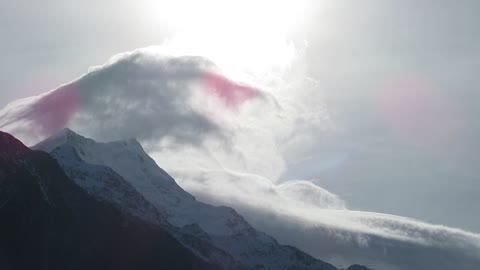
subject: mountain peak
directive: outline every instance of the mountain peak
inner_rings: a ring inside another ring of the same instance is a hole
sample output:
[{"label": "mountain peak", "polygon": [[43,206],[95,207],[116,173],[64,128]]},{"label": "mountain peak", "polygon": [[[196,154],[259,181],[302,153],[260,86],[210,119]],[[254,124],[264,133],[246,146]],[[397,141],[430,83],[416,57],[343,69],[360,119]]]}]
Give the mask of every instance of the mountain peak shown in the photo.
[{"label": "mountain peak", "polygon": [[68,128],[64,128],[64,129],[43,141],[32,147],[32,149],[41,150],[48,152],[50,152],[56,148],[63,145],[68,144],[75,146],[80,146],[94,141],[86,138],[80,135],[72,130]]},{"label": "mountain peak", "polygon": [[3,144],[11,142],[20,143],[21,143],[20,141],[8,133],[0,131],[0,143]]},{"label": "mountain peak", "polygon": [[64,129],[57,133],[56,136],[60,137],[64,137],[68,139],[68,140],[72,140],[76,141],[81,140],[87,140],[87,138],[86,138],[69,128],[64,128]]},{"label": "mountain peak", "polygon": [[145,155],[146,155],[145,151],[142,146],[140,142],[135,138],[131,138],[129,139],[123,140],[111,142],[110,144],[121,144],[126,147],[128,148],[135,149],[138,151],[136,152],[145,153]]},{"label": "mountain peak", "polygon": [[0,131],[0,155],[3,156],[11,156],[9,157],[23,156],[30,151],[29,150],[21,141],[20,141],[11,135],[7,133]]},{"label": "mountain peak", "polygon": [[113,146],[134,150],[139,153],[145,152],[139,141],[135,138],[131,138],[129,139],[116,141],[108,143],[104,143],[98,142],[94,140],[83,136],[69,128],[65,128],[48,138],[43,141],[32,147],[32,149],[43,150],[43,151],[50,152],[56,148],[60,146],[68,144],[76,148],[83,148],[96,145],[97,144],[109,144]]},{"label": "mountain peak", "polygon": [[57,133],[60,134],[75,136],[75,135],[77,136],[81,136],[69,128],[65,128],[59,132]]}]

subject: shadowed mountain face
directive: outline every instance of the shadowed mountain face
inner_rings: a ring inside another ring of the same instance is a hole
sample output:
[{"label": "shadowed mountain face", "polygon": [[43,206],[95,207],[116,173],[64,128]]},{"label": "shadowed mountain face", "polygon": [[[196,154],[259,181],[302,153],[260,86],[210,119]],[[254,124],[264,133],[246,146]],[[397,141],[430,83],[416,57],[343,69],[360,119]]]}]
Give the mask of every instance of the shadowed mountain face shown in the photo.
[{"label": "shadowed mountain face", "polygon": [[8,134],[0,133],[0,269],[5,270],[30,269],[196,269],[219,269],[198,258],[161,227],[144,222],[120,212],[108,203],[95,200],[66,176],[56,161],[47,154],[39,151],[31,151],[20,142]]}]

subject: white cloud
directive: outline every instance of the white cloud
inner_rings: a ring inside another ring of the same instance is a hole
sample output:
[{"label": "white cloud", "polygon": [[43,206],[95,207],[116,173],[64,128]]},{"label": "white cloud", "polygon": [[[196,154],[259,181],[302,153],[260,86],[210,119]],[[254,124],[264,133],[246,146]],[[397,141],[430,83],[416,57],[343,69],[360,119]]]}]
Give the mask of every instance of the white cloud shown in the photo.
[{"label": "white cloud", "polygon": [[217,205],[224,204],[234,206],[255,227],[267,232],[284,243],[296,246],[313,255],[341,267],[359,263],[378,269],[394,270],[399,269],[476,269],[480,260],[480,235],[444,226],[430,224],[417,220],[385,214],[347,210],[342,200],[330,193],[305,181],[297,181],[278,186],[259,176],[220,171],[183,171],[174,172],[184,187],[202,200]]}]

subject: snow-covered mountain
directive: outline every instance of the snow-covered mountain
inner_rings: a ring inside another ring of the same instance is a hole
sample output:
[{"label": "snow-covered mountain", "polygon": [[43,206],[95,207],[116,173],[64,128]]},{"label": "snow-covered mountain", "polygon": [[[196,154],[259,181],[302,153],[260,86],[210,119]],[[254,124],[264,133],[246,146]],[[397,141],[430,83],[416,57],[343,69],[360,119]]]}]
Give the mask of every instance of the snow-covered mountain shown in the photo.
[{"label": "snow-covered mountain", "polygon": [[157,269],[200,270],[223,269],[215,265],[207,263],[184,246],[168,231],[160,226],[146,222],[120,211],[107,202],[98,200],[91,196],[67,177],[55,159],[43,152],[32,151],[11,135],[0,132],[0,270],[26,270],[30,269],[53,270],[76,269],[111,270],[122,270],[139,269],[152,270]]},{"label": "snow-covered mountain", "polygon": [[275,239],[254,229],[233,209],[226,207],[215,207],[198,201],[183,189],[145,153],[138,141],[134,140],[105,143],[99,143],[81,136],[68,129],[66,129],[33,147],[48,152],[58,161],[67,174],[80,186],[97,198],[111,202],[130,214],[154,223],[172,225],[170,229],[188,247],[211,262],[229,269],[245,267],[249,269],[300,269],[335,270],[334,266],[316,259],[293,247],[280,245]]}]

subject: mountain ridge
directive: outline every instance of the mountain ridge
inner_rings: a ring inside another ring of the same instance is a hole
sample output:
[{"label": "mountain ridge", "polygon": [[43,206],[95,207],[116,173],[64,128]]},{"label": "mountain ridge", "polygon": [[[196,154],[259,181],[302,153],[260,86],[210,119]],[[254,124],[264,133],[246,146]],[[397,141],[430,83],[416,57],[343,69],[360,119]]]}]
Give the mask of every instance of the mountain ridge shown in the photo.
[{"label": "mountain ridge", "polygon": [[[283,246],[266,234],[257,231],[252,227],[233,209],[226,207],[215,207],[196,201],[194,197],[185,191],[143,151],[140,144],[131,139],[129,143],[120,141],[108,143],[99,143],[81,136],[69,129],[65,130],[38,144],[32,148],[48,151],[58,160],[66,172],[71,171],[73,167],[61,153],[67,146],[75,149],[85,163],[110,167],[128,182],[161,212],[167,213],[167,222],[179,229],[192,230],[214,246],[226,252],[243,264],[253,269],[260,267],[267,269],[319,269],[332,270],[336,268],[330,264],[317,260],[293,247]],[[73,179],[80,185],[83,184],[73,175]],[[213,263],[222,264],[212,257]]]},{"label": "mountain ridge", "polygon": [[0,252],[0,268],[6,270],[40,269],[44,270],[79,269],[118,269],[122,270],[133,269],[180,269],[184,270],[195,269],[199,270],[222,269],[217,266],[207,263],[188,250],[168,232],[158,226],[143,222],[119,211],[106,202],[96,200],[66,176],[57,161],[44,152],[30,150],[12,136],[0,132],[0,178],[2,185],[0,196]]}]

